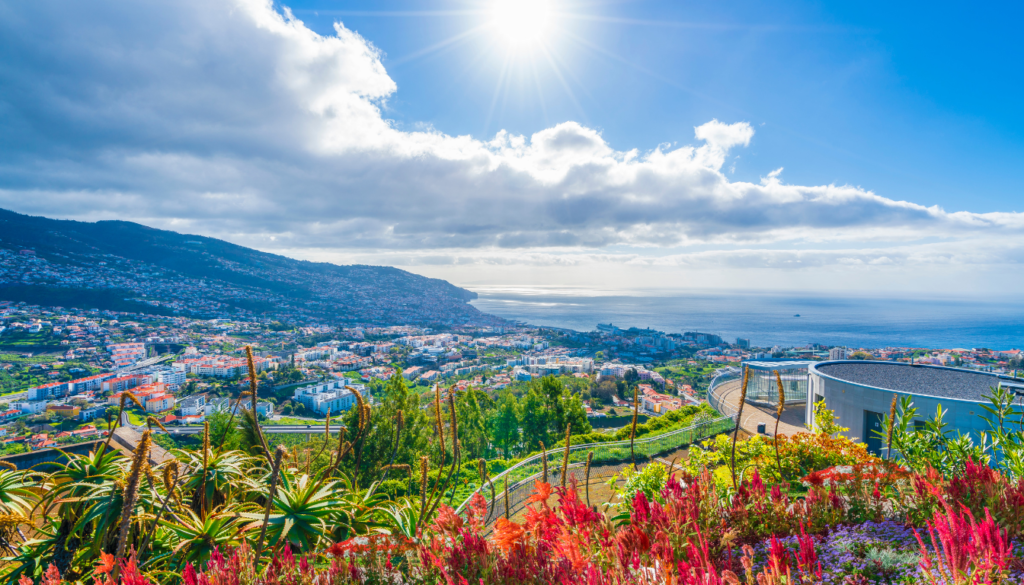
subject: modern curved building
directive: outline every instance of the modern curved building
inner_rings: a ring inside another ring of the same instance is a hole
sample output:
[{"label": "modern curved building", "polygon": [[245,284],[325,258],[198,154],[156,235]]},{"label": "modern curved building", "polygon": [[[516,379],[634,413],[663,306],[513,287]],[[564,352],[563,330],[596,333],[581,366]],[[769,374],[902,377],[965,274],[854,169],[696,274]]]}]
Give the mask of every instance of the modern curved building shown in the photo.
[{"label": "modern curved building", "polygon": [[989,430],[988,422],[982,417],[987,413],[981,406],[996,387],[1010,387],[1024,395],[1022,380],[977,371],[928,365],[915,365],[898,362],[845,360],[814,363],[808,367],[807,402],[806,421],[809,429],[813,424],[813,404],[823,399],[828,408],[834,411],[839,425],[850,429],[844,434],[852,439],[864,442],[871,452],[880,453],[884,442],[871,431],[882,429],[882,421],[889,412],[893,396],[911,396],[922,420],[933,418],[940,403],[947,414],[943,417],[951,430],[965,433]]}]

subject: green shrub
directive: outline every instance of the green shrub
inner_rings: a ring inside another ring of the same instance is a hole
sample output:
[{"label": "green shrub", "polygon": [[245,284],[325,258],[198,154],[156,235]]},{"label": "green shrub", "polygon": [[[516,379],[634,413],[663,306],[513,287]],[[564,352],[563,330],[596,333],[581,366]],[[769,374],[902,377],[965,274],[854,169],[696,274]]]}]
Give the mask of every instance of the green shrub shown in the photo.
[{"label": "green shrub", "polygon": [[392,499],[394,499],[408,495],[409,491],[409,482],[407,481],[395,479],[388,479],[381,482],[377,489],[378,493],[386,494]]}]

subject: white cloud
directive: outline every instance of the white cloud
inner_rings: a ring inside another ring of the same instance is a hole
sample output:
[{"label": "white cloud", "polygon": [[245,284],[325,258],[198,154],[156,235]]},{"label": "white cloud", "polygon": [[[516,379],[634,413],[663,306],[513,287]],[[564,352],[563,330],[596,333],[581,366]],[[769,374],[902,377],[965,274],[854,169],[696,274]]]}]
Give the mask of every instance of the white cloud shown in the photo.
[{"label": "white cloud", "polygon": [[[523,136],[501,132],[487,141],[432,130],[404,131],[387,120],[387,100],[399,90],[383,66],[378,49],[339,22],[333,36],[320,36],[266,0],[162,0],[143,3],[97,0],[87,6],[50,0],[0,2],[0,133],[0,206],[23,212],[82,219],[123,218],[182,231],[198,232],[270,250],[328,250],[382,261],[404,254],[414,262],[442,265],[455,257],[532,266],[534,256],[552,264],[579,264],[581,253],[608,265],[703,267],[708,263],[739,269],[750,266],[780,269],[832,265],[887,267],[928,264],[936,258],[922,242],[940,238],[960,248],[950,257],[997,264],[1004,256],[978,251],[996,241],[1012,250],[1024,239],[1024,214],[955,212],[889,198],[850,185],[785,185],[777,168],[756,184],[730,180],[721,170],[730,153],[750,145],[755,133],[750,123],[711,121],[694,128],[695,145],[617,151],[595,130],[570,121]],[[868,248],[881,239],[903,248],[876,253]],[[759,250],[765,246],[800,248],[789,252]],[[679,254],[651,254],[656,249],[685,251]]]}]

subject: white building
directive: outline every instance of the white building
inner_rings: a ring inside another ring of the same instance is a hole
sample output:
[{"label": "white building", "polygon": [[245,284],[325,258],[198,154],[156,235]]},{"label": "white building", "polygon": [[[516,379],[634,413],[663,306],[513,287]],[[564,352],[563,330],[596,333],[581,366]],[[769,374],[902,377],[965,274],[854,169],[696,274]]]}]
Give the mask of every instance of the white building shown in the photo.
[{"label": "white building", "polygon": [[36,414],[45,411],[49,401],[43,400],[39,400],[37,401],[32,401],[14,402],[10,403],[10,409],[16,409],[26,414]]},{"label": "white building", "polygon": [[845,360],[849,359],[850,351],[846,348],[834,347],[829,350],[829,360],[832,361],[841,360]]},{"label": "white building", "polygon": [[350,385],[364,394],[365,390],[365,385],[353,385],[341,380],[297,388],[292,398],[314,412],[325,415],[329,412],[336,413],[349,410],[355,406],[356,400],[353,392],[345,387]]},{"label": "white building", "polygon": [[121,344],[115,344],[107,345],[106,348],[111,354],[111,358],[117,368],[121,368],[129,366],[146,357],[146,349],[144,343],[123,343]]},{"label": "white building", "polygon": [[185,384],[187,379],[187,375],[185,371],[172,368],[158,369],[153,375],[154,381],[162,383],[172,390],[176,390]]},{"label": "white building", "polygon": [[200,395],[192,396],[185,398],[179,403],[179,407],[181,416],[196,416],[205,415],[207,402],[205,393]]}]

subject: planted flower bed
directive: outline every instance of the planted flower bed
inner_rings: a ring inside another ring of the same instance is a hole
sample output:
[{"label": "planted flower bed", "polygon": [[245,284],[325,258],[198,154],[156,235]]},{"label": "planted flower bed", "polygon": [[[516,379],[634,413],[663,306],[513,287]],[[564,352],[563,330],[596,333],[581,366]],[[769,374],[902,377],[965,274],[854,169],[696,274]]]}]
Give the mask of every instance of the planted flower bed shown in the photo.
[{"label": "planted flower bed", "polygon": [[[758,438],[736,445],[736,456],[718,439],[693,452],[683,469],[670,470],[657,464],[623,474],[613,501],[590,507],[574,483],[564,488],[537,481],[522,522],[502,517],[486,528],[487,501],[477,493],[460,516],[442,500],[461,461],[456,441],[435,475],[425,455],[418,468],[402,467],[419,480],[419,496],[384,498],[372,485],[360,488],[333,467],[310,471],[309,459],[287,458],[284,450],[256,449],[255,454],[212,448],[207,432],[201,452],[181,452],[181,459],[151,470],[147,457],[149,432],[131,458],[106,450],[72,458],[60,471],[49,474],[0,469],[0,545],[9,552],[0,569],[4,581],[21,585],[79,583],[99,585],[319,585],[324,584],[567,585],[863,585],[874,583],[947,585],[1024,584],[1024,475],[1012,447],[1024,443],[1020,434],[1003,433],[987,446],[971,446],[963,438],[908,434],[894,422],[891,445],[907,445],[899,461],[881,460],[847,439],[821,434],[767,441]],[[338,440],[333,465],[359,456],[358,443]],[[924,459],[908,457],[926,443],[937,453]],[[486,479],[487,465],[478,465],[481,483]]]}]

